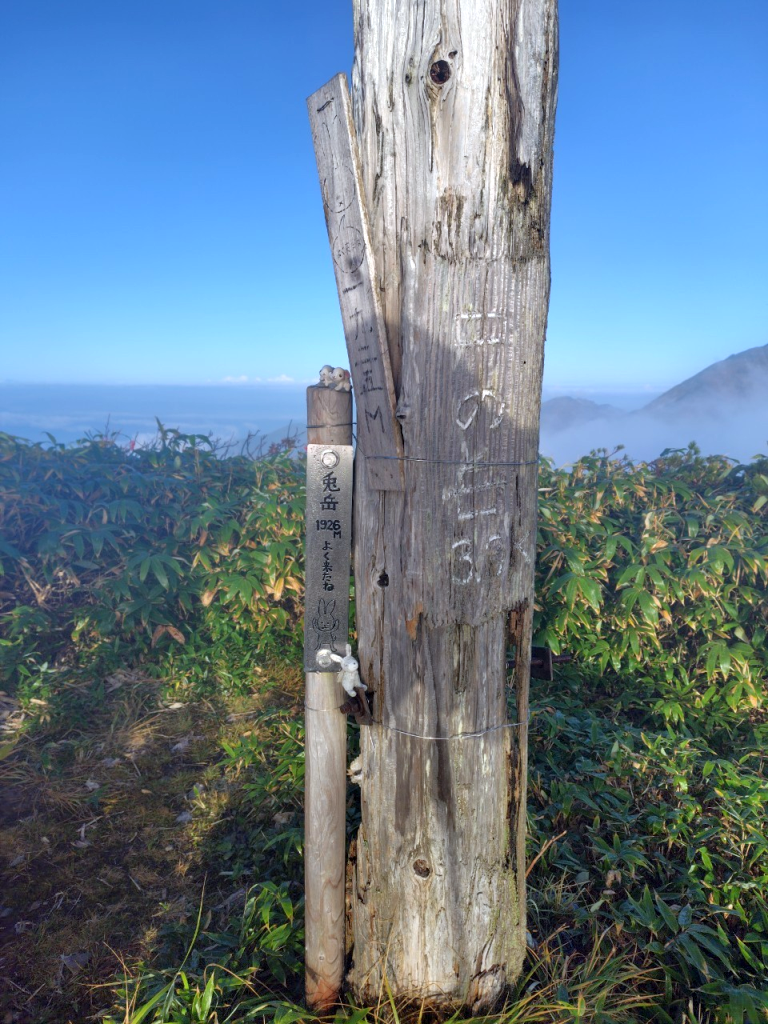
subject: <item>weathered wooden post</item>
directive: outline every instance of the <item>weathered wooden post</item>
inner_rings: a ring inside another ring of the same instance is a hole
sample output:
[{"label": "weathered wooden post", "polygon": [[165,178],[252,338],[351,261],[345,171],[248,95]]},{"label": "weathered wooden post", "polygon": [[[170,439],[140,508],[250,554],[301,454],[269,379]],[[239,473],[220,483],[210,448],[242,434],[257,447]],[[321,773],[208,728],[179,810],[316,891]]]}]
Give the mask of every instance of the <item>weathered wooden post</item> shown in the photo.
[{"label": "weathered wooden post", "polygon": [[307,516],[305,625],[305,981],[307,1003],[314,1010],[325,1010],[338,1000],[344,973],[345,945],[346,776],[346,715],[339,709],[345,698],[337,671],[319,671],[318,651],[331,651],[343,656],[348,634],[352,482],[352,400],[350,392],[321,387],[307,388],[308,443],[307,456]]},{"label": "weathered wooden post", "polygon": [[[361,733],[362,809],[350,898],[354,960],[348,978],[355,1000],[371,1004],[387,985],[396,998],[480,1013],[494,1008],[519,972],[525,952],[525,823],[528,688],[533,605],[537,465],[541,382],[549,287],[549,224],[557,63],[557,0],[354,0],[356,50],[353,77],[354,129],[343,75],[310,97],[309,108],[358,410],[355,500],[355,566],[358,648],[362,679],[374,693],[374,723]],[[515,715],[508,719],[505,656],[508,643],[515,647]]]},{"label": "weathered wooden post", "polygon": [[[386,980],[396,998],[485,1011],[493,1007],[519,972],[525,951],[525,838],[528,679],[531,637],[540,395],[550,276],[549,231],[558,40],[555,0],[354,0],[355,55],[352,96],[367,211],[404,446],[404,490],[380,490],[373,476],[385,462],[358,431],[354,562],[360,675],[374,693],[374,725],[362,732],[362,814],[351,899],[353,960],[349,981],[356,1001],[377,1000]],[[507,718],[505,649],[515,646],[516,713]]]}]

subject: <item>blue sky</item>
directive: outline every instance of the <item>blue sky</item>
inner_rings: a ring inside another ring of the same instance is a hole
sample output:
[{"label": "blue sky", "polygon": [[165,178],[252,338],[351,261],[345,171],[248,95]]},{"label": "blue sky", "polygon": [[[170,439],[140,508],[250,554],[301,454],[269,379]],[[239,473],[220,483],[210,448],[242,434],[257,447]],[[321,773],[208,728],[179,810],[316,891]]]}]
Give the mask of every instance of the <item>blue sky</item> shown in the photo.
[{"label": "blue sky", "polygon": [[[196,384],[232,378],[309,380],[323,362],[347,364],[304,98],[352,60],[351,8],[347,1],[273,3],[237,0],[5,0],[0,14],[0,381]],[[606,0],[561,0],[561,66],[552,229],[553,286],[544,378],[551,387],[663,388],[736,351],[766,343],[768,115],[768,4],[763,0],[648,0],[643,5]]]}]

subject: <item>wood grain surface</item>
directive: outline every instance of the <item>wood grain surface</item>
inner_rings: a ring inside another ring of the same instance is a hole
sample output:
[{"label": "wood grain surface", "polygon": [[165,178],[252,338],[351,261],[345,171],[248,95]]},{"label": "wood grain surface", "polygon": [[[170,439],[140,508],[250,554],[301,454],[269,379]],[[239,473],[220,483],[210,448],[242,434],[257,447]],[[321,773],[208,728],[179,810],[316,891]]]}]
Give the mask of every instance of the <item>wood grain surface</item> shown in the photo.
[{"label": "wood grain surface", "polygon": [[384,490],[401,490],[403,485],[402,466],[397,460],[402,454],[401,432],[395,417],[395,396],[367,217],[362,195],[361,173],[346,76],[340,73],[307,100],[323,201],[356,402],[358,447],[370,457],[370,486]]},{"label": "wood grain surface", "polygon": [[[348,977],[354,998],[364,1005],[378,998],[386,981],[396,998],[487,1012],[505,995],[525,955],[525,837],[528,681],[533,605],[538,441],[543,350],[550,284],[549,229],[557,58],[556,0],[354,0],[355,42],[352,94],[365,194],[404,443],[404,491],[384,493],[371,485],[372,459],[358,458],[355,499],[355,576],[361,676],[374,693],[374,725],[362,735],[362,814],[351,893],[353,963]],[[495,728],[507,721],[506,644],[516,648],[514,728]],[[438,740],[415,738],[404,733],[455,738]]]}]

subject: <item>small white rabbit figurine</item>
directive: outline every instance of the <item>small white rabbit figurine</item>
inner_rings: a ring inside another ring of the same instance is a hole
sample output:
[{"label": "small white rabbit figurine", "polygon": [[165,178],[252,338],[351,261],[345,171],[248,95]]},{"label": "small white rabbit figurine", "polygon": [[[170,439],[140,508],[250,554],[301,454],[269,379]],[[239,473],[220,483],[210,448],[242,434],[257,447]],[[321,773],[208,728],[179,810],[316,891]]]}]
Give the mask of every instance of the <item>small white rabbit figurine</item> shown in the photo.
[{"label": "small white rabbit figurine", "polygon": [[325,364],[319,371],[319,386],[331,388],[334,386],[335,382],[333,379],[334,368],[329,364]]},{"label": "small white rabbit figurine", "polygon": [[331,660],[340,664],[342,669],[341,684],[346,693],[352,697],[356,696],[355,689],[366,691],[366,686],[361,680],[359,674],[359,664],[352,654],[351,645],[346,643],[346,655],[343,657],[327,649],[318,652],[317,659],[318,665],[322,668],[326,667]]},{"label": "small white rabbit figurine", "polygon": [[342,671],[341,684],[343,688],[350,696],[354,697],[356,689],[366,690],[367,688],[362,682],[359,675],[359,664],[352,654],[351,648],[351,644],[346,644],[346,656],[340,660]]},{"label": "small white rabbit figurine", "polygon": [[337,367],[332,370],[330,386],[337,391],[351,391],[351,381],[349,371],[340,367]]}]

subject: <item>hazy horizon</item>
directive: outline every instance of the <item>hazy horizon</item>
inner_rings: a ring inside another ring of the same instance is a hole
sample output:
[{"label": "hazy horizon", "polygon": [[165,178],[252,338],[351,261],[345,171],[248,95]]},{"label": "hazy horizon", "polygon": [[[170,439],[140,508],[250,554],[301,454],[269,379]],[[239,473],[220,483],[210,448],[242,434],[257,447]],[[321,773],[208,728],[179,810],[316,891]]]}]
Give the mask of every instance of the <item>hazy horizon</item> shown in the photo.
[{"label": "hazy horizon", "polygon": [[[274,383],[153,385],[147,384],[46,384],[23,382],[0,382],[0,430],[38,442],[48,431],[59,441],[67,443],[107,427],[130,439],[154,435],[156,429],[155,416],[166,426],[190,433],[211,433],[220,438],[243,438],[249,431],[271,436],[288,428],[304,430],[306,423],[306,386],[315,381]],[[626,409],[639,408],[660,392],[622,388],[611,391],[573,388],[569,394]],[[544,399],[562,394],[564,390],[545,386]]]},{"label": "hazy horizon", "polygon": [[[241,441],[249,434],[257,434],[269,444],[291,433],[304,444],[306,421],[305,382],[159,385],[139,384],[110,385],[0,382],[0,431],[34,442],[46,442],[48,432],[60,443],[70,443],[95,433],[112,432],[120,443],[148,441],[156,435],[158,417],[165,427],[188,433],[210,435],[221,441]],[[613,407],[625,414],[615,419],[600,419],[572,426],[563,431],[542,430],[540,451],[562,466],[598,447],[612,450],[620,444],[631,458],[642,461],[657,457],[665,447],[684,447],[693,440],[707,453],[722,454],[745,461],[766,447],[768,436],[768,414],[721,409],[719,416],[674,422],[651,418],[639,411],[662,392],[641,386],[622,386],[612,389],[544,385],[543,401],[566,395]]]}]

